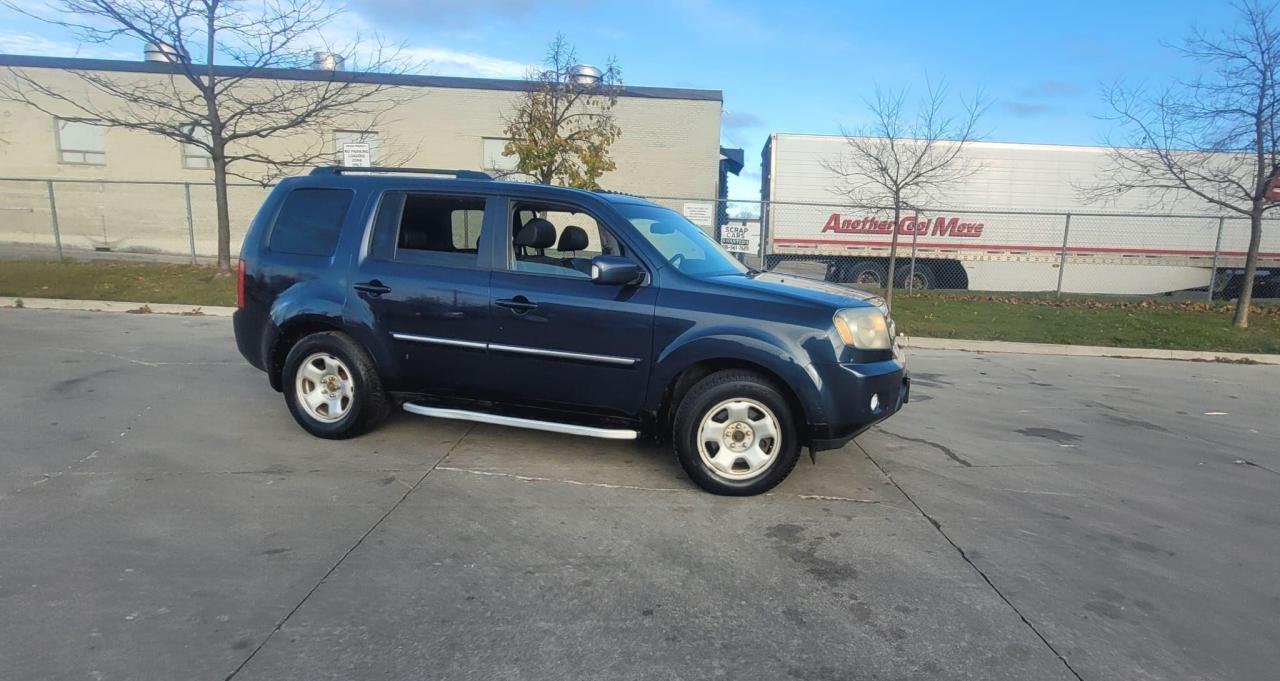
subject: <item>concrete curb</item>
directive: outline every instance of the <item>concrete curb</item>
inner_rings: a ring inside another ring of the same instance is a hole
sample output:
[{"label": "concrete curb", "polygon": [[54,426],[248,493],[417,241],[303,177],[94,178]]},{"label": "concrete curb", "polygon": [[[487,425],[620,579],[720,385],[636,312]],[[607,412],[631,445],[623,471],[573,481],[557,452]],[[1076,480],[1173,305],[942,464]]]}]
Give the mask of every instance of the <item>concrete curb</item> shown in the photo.
[{"label": "concrete curb", "polygon": [[1150,359],[1280,365],[1280,355],[1253,353],[1244,353],[1094,346],[1063,345],[1032,343],[929,338],[902,336],[903,346],[909,349],[1025,354]]},{"label": "concrete curb", "polygon": [[[1249,363],[1280,365],[1280,355],[1265,354],[1087,346],[914,337],[900,336],[903,347],[908,349],[1073,356]],[[230,317],[234,311],[234,307],[106,301],[3,297],[0,301],[0,306],[14,308],[21,299],[23,308],[35,309],[163,314],[193,316]]]},{"label": "concrete curb", "polygon": [[7,296],[0,299],[0,306],[12,308],[18,307],[19,300],[22,308],[33,309],[110,312],[144,314],[162,314],[192,316],[230,317],[236,308],[219,306],[195,306],[183,304],[167,304],[109,301],[78,300],[16,297]]}]

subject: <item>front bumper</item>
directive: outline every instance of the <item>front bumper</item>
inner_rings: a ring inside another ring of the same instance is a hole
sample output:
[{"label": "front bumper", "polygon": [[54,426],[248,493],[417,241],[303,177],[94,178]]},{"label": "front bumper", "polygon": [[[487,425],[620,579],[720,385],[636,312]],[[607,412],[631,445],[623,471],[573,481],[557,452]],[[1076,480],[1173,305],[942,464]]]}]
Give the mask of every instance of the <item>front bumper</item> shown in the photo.
[{"label": "front bumper", "polygon": [[902,361],[895,359],[867,364],[827,364],[814,366],[822,384],[824,423],[810,423],[809,447],[814,452],[840,448],[873,425],[896,413],[909,401],[910,377]]}]

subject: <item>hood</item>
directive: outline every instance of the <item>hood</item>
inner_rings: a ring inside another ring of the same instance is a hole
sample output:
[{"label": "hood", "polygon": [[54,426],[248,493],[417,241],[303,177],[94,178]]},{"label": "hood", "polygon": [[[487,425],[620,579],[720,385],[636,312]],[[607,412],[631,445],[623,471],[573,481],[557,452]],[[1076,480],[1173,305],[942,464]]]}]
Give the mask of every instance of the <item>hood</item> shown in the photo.
[{"label": "hood", "polygon": [[710,277],[715,282],[737,288],[750,290],[765,294],[772,294],[800,300],[804,300],[829,306],[834,310],[845,307],[858,307],[869,305],[885,310],[884,300],[879,296],[858,290],[807,277],[773,272],[760,272],[747,274],[728,274]]}]

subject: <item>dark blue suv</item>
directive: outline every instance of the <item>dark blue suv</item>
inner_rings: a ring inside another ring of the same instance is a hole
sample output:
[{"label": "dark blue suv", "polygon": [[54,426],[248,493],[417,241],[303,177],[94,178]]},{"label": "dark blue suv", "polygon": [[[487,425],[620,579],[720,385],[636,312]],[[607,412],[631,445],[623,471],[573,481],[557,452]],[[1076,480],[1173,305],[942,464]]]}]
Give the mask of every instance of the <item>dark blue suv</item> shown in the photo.
[{"label": "dark blue suv", "polygon": [[348,438],[374,427],[395,405],[416,414],[616,439],[669,438],[685,471],[704,490],[745,496],[766,491],[790,474],[804,446],[812,452],[841,447],[864,429],[894,413],[908,400],[909,382],[892,323],[878,298],[814,280],[748,269],[677,212],[630,196],[493,180],[478,172],[324,168],[280,182],[258,212],[242,247],[235,332],[239,350],[252,365],[265,371],[301,427],[321,438]]}]

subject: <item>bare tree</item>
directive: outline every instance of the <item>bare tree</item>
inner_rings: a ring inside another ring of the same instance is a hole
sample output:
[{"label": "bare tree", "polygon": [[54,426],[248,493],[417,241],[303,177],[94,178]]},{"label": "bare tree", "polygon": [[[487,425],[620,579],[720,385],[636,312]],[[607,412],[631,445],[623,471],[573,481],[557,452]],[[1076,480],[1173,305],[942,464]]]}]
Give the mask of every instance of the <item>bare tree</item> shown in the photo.
[{"label": "bare tree", "polygon": [[1233,28],[1213,35],[1194,29],[1181,45],[1173,47],[1181,56],[1205,67],[1205,73],[1195,80],[1178,82],[1157,91],[1115,84],[1104,91],[1104,98],[1119,129],[1109,140],[1111,168],[1104,182],[1083,189],[1087,198],[1107,199],[1137,191],[1148,195],[1157,203],[1180,195],[1197,197],[1221,211],[1249,217],[1250,233],[1242,288],[1232,321],[1237,329],[1247,328],[1264,215],[1276,206],[1265,199],[1267,182],[1280,168],[1280,137],[1277,133],[1277,116],[1280,109],[1280,34],[1277,30],[1274,4],[1249,1],[1233,5],[1239,19]]},{"label": "bare tree", "polygon": [[840,193],[861,205],[891,208],[893,221],[886,285],[886,305],[892,307],[898,243],[904,211],[915,210],[933,199],[936,191],[948,183],[968,177],[979,170],[981,166],[962,157],[963,146],[977,138],[977,126],[988,105],[981,90],[968,100],[961,99],[958,107],[953,108],[945,85],[934,86],[929,83],[923,96],[909,108],[909,90],[887,91],[877,87],[874,97],[866,102],[872,122],[855,133],[841,129],[847,143],[846,152],[835,161],[824,162],[824,166],[841,179]]},{"label": "bare tree", "polygon": [[508,118],[505,132],[510,139],[505,146],[503,155],[517,157],[515,174],[527,175],[544,184],[560,183],[569,186],[591,189],[598,188],[597,180],[605,172],[616,169],[616,165],[609,154],[609,148],[621,133],[612,111],[617,99],[621,82],[621,72],[612,57],[597,78],[578,73],[579,62],[574,48],[562,34],[557,34],[548,49],[543,69],[531,71],[527,79],[533,86],[518,99],[514,113]]},{"label": "bare tree", "polygon": [[[228,202],[228,176],[242,177],[265,183],[289,169],[309,165],[328,157],[326,134],[338,125],[368,134],[386,114],[415,95],[369,75],[402,71],[393,49],[357,38],[343,48],[326,44],[322,32],[339,15],[322,0],[266,0],[250,3],[227,0],[52,0],[45,14],[34,14],[27,4],[5,3],[9,8],[71,32],[83,43],[104,43],[130,38],[166,54],[170,62],[160,75],[122,75],[97,71],[72,70],[80,87],[66,90],[43,78],[39,70],[11,69],[0,82],[0,98],[19,102],[64,119],[157,134],[203,150],[211,159],[216,200],[219,272],[230,273],[230,222]],[[352,68],[346,71],[284,72],[309,66],[315,50],[329,51]],[[274,139],[269,151],[262,142]]]}]

